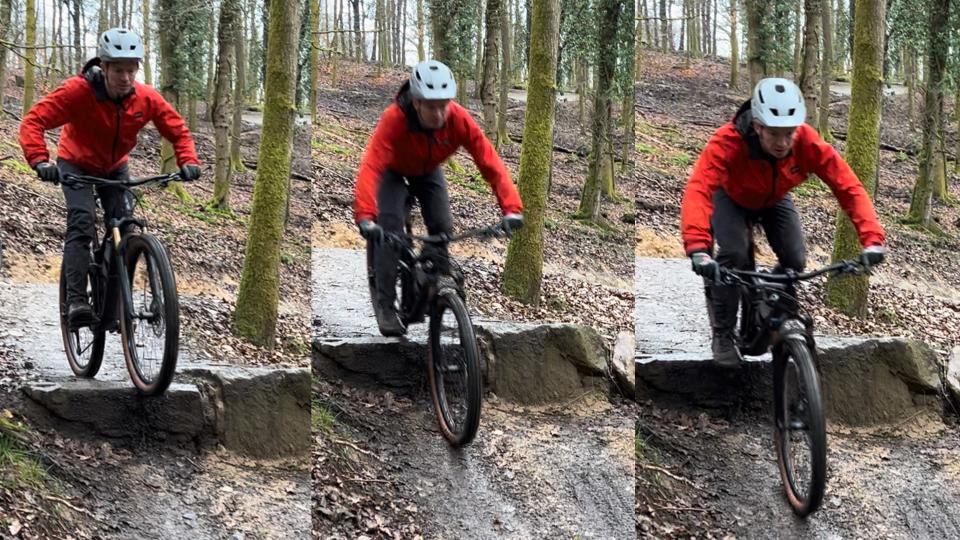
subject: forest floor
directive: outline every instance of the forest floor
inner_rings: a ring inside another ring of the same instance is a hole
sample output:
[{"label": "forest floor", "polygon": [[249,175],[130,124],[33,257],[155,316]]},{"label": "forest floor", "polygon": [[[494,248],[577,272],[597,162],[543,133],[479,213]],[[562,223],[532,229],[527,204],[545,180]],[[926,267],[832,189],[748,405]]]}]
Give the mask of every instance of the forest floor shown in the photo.
[{"label": "forest floor", "polygon": [[[636,412],[631,402],[615,397],[591,398],[567,407],[519,408],[487,394],[478,439],[462,452],[451,452],[436,429],[427,391],[401,396],[385,388],[338,380],[317,380],[314,386],[314,531],[322,537],[460,537],[466,530],[479,537],[527,538],[533,536],[601,538],[632,538],[629,511],[632,488],[632,453],[628,443]],[[526,306],[504,296],[499,289],[507,241],[467,242],[450,248],[465,272],[471,315],[502,320],[576,323],[594,327],[611,346],[619,331],[632,331],[634,204],[636,179],[620,176],[617,183],[620,199],[603,201],[604,224],[595,226],[573,220],[586,170],[589,139],[579,131],[576,101],[563,101],[558,105],[552,190],[547,208],[542,299],[539,307]],[[324,73],[315,134],[314,160],[320,165],[315,192],[317,213],[312,237],[314,248],[364,249],[351,216],[355,172],[368,136],[407,74],[389,70],[379,77],[370,68],[342,63],[338,78],[351,84],[334,83],[330,72]],[[445,167],[456,231],[495,222],[500,216],[494,197],[463,150],[454,158],[464,172]],[[524,102],[511,99],[508,123],[512,139],[522,137]],[[514,142],[499,152],[515,179],[518,172],[520,145]],[[470,98],[467,106],[479,119],[479,101]],[[314,335],[329,336],[329,332],[315,320]]]},{"label": "forest floor", "polygon": [[[269,462],[244,460],[223,451],[199,452],[194,448],[133,441],[105,441],[54,423],[25,421],[23,412],[34,405],[18,390],[23,383],[36,378],[36,367],[29,357],[30,339],[24,339],[21,314],[0,311],[0,421],[22,424],[25,437],[10,436],[20,428],[0,429],[0,537],[45,538],[168,538],[176,536],[195,538],[270,538],[282,531],[308,532],[307,471],[303,460]],[[231,213],[212,212],[204,204],[213,195],[213,136],[210,124],[202,120],[194,134],[204,178],[185,186],[193,201],[183,202],[167,191],[147,192],[137,212],[170,250],[179,290],[181,313],[181,349],[194,357],[246,366],[307,367],[309,360],[309,252],[310,183],[302,180],[292,180],[289,222],[282,247],[279,318],[274,348],[260,348],[232,334],[230,327],[243,264],[245,240],[256,172],[250,169],[235,175],[231,191]],[[61,188],[40,182],[23,161],[17,138],[20,89],[8,86],[5,114],[0,116],[0,239],[2,246],[0,277],[11,294],[25,294],[38,284],[56,291],[66,215]],[[151,125],[143,131],[129,162],[133,177],[158,175],[159,135]],[[245,123],[242,140],[243,160],[256,163],[260,134],[255,123]],[[300,164],[300,176],[311,176],[309,165]],[[56,131],[48,136],[51,150],[55,149]]]},{"label": "forest floor", "polygon": [[[730,418],[715,411],[684,409],[664,410],[645,402],[637,426],[637,533],[652,537],[814,537],[861,536],[934,538],[958,535],[958,522],[950,510],[959,497],[955,464],[960,447],[954,428],[937,419],[920,419],[903,426],[863,432],[831,424],[828,485],[824,508],[805,522],[794,520],[783,498],[772,450],[770,422],[761,411],[749,411]],[[860,320],[823,307],[823,281],[814,281],[801,290],[801,302],[813,313],[818,333],[868,336],[893,335],[913,338],[931,345],[942,362],[960,342],[960,274],[952,270],[960,263],[960,207],[953,203],[935,202],[936,233],[903,224],[918,167],[916,156],[920,133],[910,130],[905,95],[884,95],[881,142],[900,150],[881,150],[876,206],[887,233],[889,256],[872,277],[868,314]],[[728,88],[729,64],[712,60],[694,60],[687,69],[679,56],[645,51],[638,96],[638,129],[639,179],[636,255],[643,257],[684,257],[678,229],[680,202],[689,171],[712,132],[731,118],[739,105],[750,96],[747,80],[737,89]],[[793,192],[806,237],[810,269],[829,262],[838,205],[822,181],[814,179]],[[831,100],[831,131],[845,135],[849,97],[834,95]],[[955,126],[947,128],[947,149],[954,148]],[[771,261],[769,250],[763,250],[761,262]]]}]

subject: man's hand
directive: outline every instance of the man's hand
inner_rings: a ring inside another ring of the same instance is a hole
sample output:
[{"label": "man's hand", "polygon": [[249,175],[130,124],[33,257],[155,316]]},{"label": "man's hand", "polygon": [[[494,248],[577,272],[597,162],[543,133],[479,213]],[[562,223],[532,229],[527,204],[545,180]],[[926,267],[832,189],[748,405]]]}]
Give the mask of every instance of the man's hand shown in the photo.
[{"label": "man's hand", "polygon": [[515,231],[523,227],[524,221],[522,214],[515,213],[511,213],[504,216],[501,222],[501,226],[505,234],[509,236]]},{"label": "man's hand", "polygon": [[48,161],[43,161],[36,164],[34,168],[39,178],[43,181],[55,184],[59,183],[60,177],[58,166]]},{"label": "man's hand", "polygon": [[860,260],[863,265],[869,269],[871,267],[880,264],[884,261],[887,251],[887,249],[882,245],[873,245],[865,248],[861,253]]},{"label": "man's hand", "polygon": [[699,251],[700,252],[695,252],[690,255],[692,264],[692,268],[695,273],[709,280],[716,280],[719,274],[719,265],[707,252]]},{"label": "man's hand", "polygon": [[197,164],[184,164],[180,169],[180,175],[183,181],[193,181],[199,179],[201,176],[201,170]]},{"label": "man's hand", "polygon": [[382,241],[384,237],[384,232],[382,228],[371,220],[363,220],[358,223],[358,228],[361,235],[367,240],[376,243],[378,243]]}]

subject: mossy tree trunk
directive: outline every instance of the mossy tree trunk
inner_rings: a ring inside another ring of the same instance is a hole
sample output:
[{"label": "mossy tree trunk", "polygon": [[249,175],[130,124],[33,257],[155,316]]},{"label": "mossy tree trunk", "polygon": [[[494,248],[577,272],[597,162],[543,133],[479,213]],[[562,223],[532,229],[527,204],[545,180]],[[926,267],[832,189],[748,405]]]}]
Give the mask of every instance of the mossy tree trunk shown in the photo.
[{"label": "mossy tree trunk", "polygon": [[483,50],[482,81],[480,87],[480,96],[483,106],[484,131],[488,139],[494,143],[497,139],[497,74],[499,50],[500,24],[500,0],[487,0],[486,13],[486,33]]},{"label": "mossy tree trunk", "polygon": [[830,93],[830,84],[832,79],[833,39],[832,16],[832,0],[822,0],[823,4],[821,8],[823,44],[823,49],[821,57],[821,81],[818,128],[822,138],[829,143],[833,143],[833,137],[830,131],[829,115]]},{"label": "mossy tree trunk", "polygon": [[35,0],[25,0],[25,33],[24,66],[24,83],[22,103],[22,112],[24,117],[33,104],[34,99],[35,75],[36,68],[35,64],[36,54],[36,4]]},{"label": "mossy tree trunk", "polygon": [[[637,63],[627,61],[626,66],[627,73],[623,80],[628,84],[622,89],[623,95],[622,109],[623,125],[622,158],[622,172],[627,175],[632,174],[634,162],[636,134],[635,129],[635,103],[634,82],[636,78]],[[634,59],[639,48],[640,27],[633,4],[633,0],[628,0],[624,13],[625,23],[627,28],[633,29],[632,38],[626,40],[626,51],[625,58]]]},{"label": "mossy tree trunk", "polygon": [[767,49],[767,40],[762,32],[762,27],[766,4],[761,0],[745,0],[747,15],[747,54],[751,88],[755,87],[758,81],[767,76],[767,65],[763,54]]},{"label": "mossy tree trunk", "polygon": [[925,227],[930,227],[932,220],[932,199],[935,187],[934,177],[937,148],[937,140],[942,118],[943,86],[948,45],[947,29],[949,13],[949,0],[934,0],[930,5],[930,16],[927,40],[926,85],[924,103],[923,133],[918,175],[913,191],[907,221],[921,224]]},{"label": "mossy tree trunk", "polygon": [[806,122],[814,128],[818,127],[819,97],[818,86],[819,81],[818,66],[820,58],[819,49],[820,30],[822,17],[820,0],[804,0],[804,14],[805,18],[803,38],[802,56],[799,82],[799,86],[804,97],[807,113]]},{"label": "mossy tree trunk", "polygon": [[[10,40],[11,32],[12,0],[0,0],[0,39],[6,40]],[[7,60],[8,56],[6,47],[0,47],[0,104],[2,104],[6,86],[6,80],[8,72]]]},{"label": "mossy tree trunk", "polygon": [[[855,29],[856,34],[853,51],[853,74],[845,158],[872,198],[876,190],[878,173],[882,88],[883,32],[886,5],[884,0],[859,0],[858,13]],[[866,312],[868,293],[868,276],[847,276],[833,277],[828,280],[826,288],[826,304],[849,315],[864,316]],[[854,258],[862,251],[858,236],[848,216],[841,211],[838,216],[832,258],[833,262]]]},{"label": "mossy tree trunk", "polygon": [[214,84],[214,98],[211,105],[215,137],[215,161],[214,194],[210,205],[216,209],[226,211],[230,210],[229,193],[233,170],[231,166],[230,145],[230,133],[231,121],[235,106],[232,96],[234,74],[237,62],[235,43],[242,40],[239,30],[240,0],[221,0],[218,34],[219,52]]},{"label": "mossy tree trunk", "polygon": [[143,32],[144,58],[142,63],[142,67],[144,74],[144,82],[148,85],[153,85],[152,66],[150,59],[151,49],[150,0],[143,0],[142,5]]},{"label": "mossy tree trunk", "polygon": [[[158,27],[165,29],[159,33],[161,80],[160,90],[164,98],[182,114],[180,93],[174,65],[175,51],[181,38],[181,34],[177,22],[181,16],[180,10],[181,6],[177,0],[161,0],[156,4],[157,10]],[[177,163],[172,144],[164,138],[161,144],[160,161],[161,173],[165,174],[177,171]],[[183,202],[192,202],[192,198],[183,187],[182,182],[174,182],[167,188]]]},{"label": "mossy tree trunk", "polygon": [[417,50],[418,62],[423,62],[426,58],[424,42],[426,32],[424,16],[424,8],[423,4],[424,0],[416,0],[416,13],[417,21],[416,19],[417,31]]},{"label": "mossy tree trunk", "polygon": [[503,287],[506,294],[527,304],[539,305],[543,262],[544,224],[551,168],[555,111],[556,78],[559,32],[559,0],[533,0],[531,13],[528,99],[525,115],[524,131],[521,152],[518,188],[524,204],[525,227],[515,234],[509,246],[503,274]]},{"label": "mossy tree trunk", "polygon": [[278,308],[280,258],[294,133],[295,97],[298,40],[300,33],[300,3],[273,1],[270,8],[269,33],[266,57],[267,73],[262,135],[252,206],[248,229],[243,272],[238,295],[234,323],[236,332],[261,346],[272,347],[274,342]]},{"label": "mossy tree trunk", "polygon": [[598,19],[599,37],[596,61],[598,71],[594,103],[594,112],[592,126],[592,146],[587,177],[584,183],[576,218],[598,223],[600,216],[600,206],[601,194],[606,190],[603,175],[603,160],[609,159],[611,115],[614,72],[616,67],[616,37],[623,0],[602,0],[598,7]]}]

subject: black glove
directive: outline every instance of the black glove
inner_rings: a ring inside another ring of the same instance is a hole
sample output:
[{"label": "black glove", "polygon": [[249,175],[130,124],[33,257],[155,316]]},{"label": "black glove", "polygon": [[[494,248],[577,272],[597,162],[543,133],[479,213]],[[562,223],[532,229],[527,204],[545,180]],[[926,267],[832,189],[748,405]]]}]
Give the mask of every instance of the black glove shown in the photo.
[{"label": "black glove", "polygon": [[861,263],[866,267],[869,268],[875,265],[880,264],[884,261],[887,250],[883,245],[873,245],[865,248],[862,252],[860,258]]},{"label": "black glove", "polygon": [[690,255],[692,264],[692,268],[695,273],[709,280],[716,280],[719,275],[719,266],[717,262],[713,260],[709,253],[700,251],[702,252],[695,252]]},{"label": "black glove", "polygon": [[509,213],[502,218],[501,227],[506,235],[509,236],[515,231],[523,227],[524,222],[523,215],[516,213]]},{"label": "black glove", "polygon": [[379,225],[369,220],[363,220],[358,223],[359,233],[367,240],[376,243],[378,243],[382,241],[384,237],[384,231]]},{"label": "black glove", "polygon": [[199,179],[201,176],[201,170],[197,164],[186,164],[180,167],[180,175],[183,181],[193,181]]},{"label": "black glove", "polygon": [[60,175],[58,167],[54,164],[48,161],[43,161],[36,164],[34,168],[39,178],[43,181],[57,184],[60,179]]}]

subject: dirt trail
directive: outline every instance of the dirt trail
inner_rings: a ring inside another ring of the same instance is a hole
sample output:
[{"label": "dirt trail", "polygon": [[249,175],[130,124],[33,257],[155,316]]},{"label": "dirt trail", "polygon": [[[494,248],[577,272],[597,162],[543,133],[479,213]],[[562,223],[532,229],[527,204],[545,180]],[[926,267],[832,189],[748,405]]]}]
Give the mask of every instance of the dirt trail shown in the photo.
[{"label": "dirt trail", "polygon": [[[639,447],[643,448],[637,464],[638,532],[641,537],[683,536],[685,532],[698,536],[733,534],[740,538],[954,538],[960,536],[960,518],[954,510],[960,499],[958,459],[960,455],[960,435],[934,418],[916,418],[898,427],[857,431],[835,424],[828,426],[828,483],[822,509],[805,521],[795,518],[784,497],[772,445],[772,432],[765,411],[748,411],[730,420],[717,413],[691,409],[666,411],[649,406],[638,422]],[[682,480],[675,479],[661,473],[656,468],[666,469]]]}]

